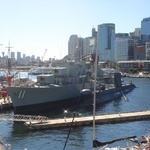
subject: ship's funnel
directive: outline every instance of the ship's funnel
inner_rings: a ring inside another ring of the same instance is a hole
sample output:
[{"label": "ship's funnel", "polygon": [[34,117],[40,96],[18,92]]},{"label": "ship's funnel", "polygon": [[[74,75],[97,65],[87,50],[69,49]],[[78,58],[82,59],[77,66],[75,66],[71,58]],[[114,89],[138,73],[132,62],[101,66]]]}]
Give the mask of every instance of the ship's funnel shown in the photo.
[{"label": "ship's funnel", "polygon": [[12,76],[8,75],[7,78],[8,86],[11,86]]}]

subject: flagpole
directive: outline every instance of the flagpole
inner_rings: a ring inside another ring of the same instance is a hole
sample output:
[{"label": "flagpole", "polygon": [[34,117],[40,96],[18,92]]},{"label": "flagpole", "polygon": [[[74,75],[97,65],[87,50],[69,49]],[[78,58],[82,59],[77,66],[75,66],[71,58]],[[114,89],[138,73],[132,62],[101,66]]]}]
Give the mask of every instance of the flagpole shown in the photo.
[{"label": "flagpole", "polygon": [[[96,131],[95,126],[95,121],[96,107],[96,87],[97,73],[97,65],[98,61],[97,63],[98,59],[97,58],[98,54],[97,47],[95,46],[96,53],[95,56],[95,61],[94,66],[95,64],[94,69],[94,93],[93,106],[93,142],[96,138],[96,132],[95,129]],[[97,45],[96,43],[96,39],[95,41],[95,45]],[[92,149],[95,150],[95,148]]]}]

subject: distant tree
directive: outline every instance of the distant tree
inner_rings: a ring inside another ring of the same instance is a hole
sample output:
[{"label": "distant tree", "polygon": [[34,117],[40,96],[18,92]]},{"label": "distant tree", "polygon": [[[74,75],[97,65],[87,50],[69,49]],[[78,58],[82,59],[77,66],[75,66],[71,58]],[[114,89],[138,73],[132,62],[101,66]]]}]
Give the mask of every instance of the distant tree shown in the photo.
[{"label": "distant tree", "polygon": [[139,72],[141,70],[138,68],[131,68],[130,67],[129,72],[135,74]]}]

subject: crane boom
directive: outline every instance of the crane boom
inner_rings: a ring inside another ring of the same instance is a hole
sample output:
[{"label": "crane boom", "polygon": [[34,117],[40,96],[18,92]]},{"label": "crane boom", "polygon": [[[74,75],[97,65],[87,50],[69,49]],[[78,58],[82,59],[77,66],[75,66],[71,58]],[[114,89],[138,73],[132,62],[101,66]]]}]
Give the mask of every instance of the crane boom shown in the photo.
[{"label": "crane boom", "polygon": [[42,55],[41,60],[40,59],[38,65],[39,67],[43,66],[44,63],[43,60],[45,56],[47,49],[45,49],[43,56]]},{"label": "crane boom", "polygon": [[43,60],[47,51],[47,50],[46,48],[42,57],[42,63],[43,61]]}]

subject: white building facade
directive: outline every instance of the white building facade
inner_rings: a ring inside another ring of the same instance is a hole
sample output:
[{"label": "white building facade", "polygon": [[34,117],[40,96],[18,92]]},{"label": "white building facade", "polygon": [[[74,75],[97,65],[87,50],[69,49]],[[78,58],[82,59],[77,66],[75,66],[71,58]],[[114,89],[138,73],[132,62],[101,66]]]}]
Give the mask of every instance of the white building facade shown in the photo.
[{"label": "white building facade", "polygon": [[115,61],[123,61],[128,60],[128,39],[116,39],[115,42]]},{"label": "white building facade", "polygon": [[134,58],[134,50],[135,46],[134,44],[134,40],[129,39],[127,38],[125,39],[119,38],[118,37],[115,41],[115,61],[122,61],[133,60]]},{"label": "white building facade", "polygon": [[135,28],[134,35],[138,37],[141,37],[141,28]]},{"label": "white building facade", "polygon": [[79,45],[78,38],[78,36],[76,35],[71,35],[68,42],[68,56],[70,60],[74,60],[75,58],[75,52]]},{"label": "white building facade", "polygon": [[95,38],[93,37],[86,37],[88,38],[84,38],[83,43],[83,56],[85,56],[95,53]]}]

